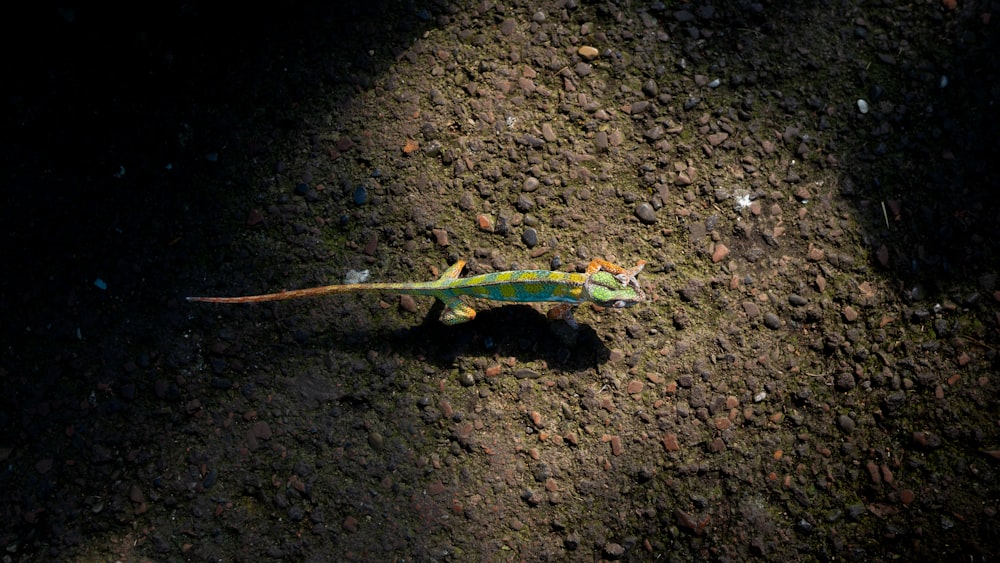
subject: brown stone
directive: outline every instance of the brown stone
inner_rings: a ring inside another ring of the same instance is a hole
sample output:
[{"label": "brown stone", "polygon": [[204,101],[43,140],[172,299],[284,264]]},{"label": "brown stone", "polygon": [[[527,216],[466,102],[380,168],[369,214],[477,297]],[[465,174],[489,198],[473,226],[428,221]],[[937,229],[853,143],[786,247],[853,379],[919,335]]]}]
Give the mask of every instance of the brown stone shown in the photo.
[{"label": "brown stone", "polygon": [[412,296],[408,295],[401,295],[399,299],[399,305],[401,309],[407,312],[414,313],[417,311],[417,306],[415,301]]},{"label": "brown stone", "polygon": [[844,307],[843,311],[843,315],[844,319],[848,322],[853,322],[858,319],[859,313],[851,306],[849,305]]},{"label": "brown stone", "polygon": [[618,456],[622,455],[623,451],[623,447],[619,436],[611,436],[610,440],[611,447],[613,456]]},{"label": "brown stone", "polygon": [[246,221],[247,226],[254,226],[259,224],[264,221],[264,216],[258,209],[253,209],[249,211],[247,216]]},{"label": "brown stone", "polygon": [[663,442],[664,446],[667,451],[679,451],[680,448],[677,435],[673,433],[666,433],[663,438]]},{"label": "brown stone", "polygon": [[724,142],[729,137],[728,133],[724,132],[719,132],[712,134],[708,135],[707,139],[712,146],[717,146]]},{"label": "brown stone", "polygon": [[365,255],[369,256],[373,256],[377,250],[378,240],[378,236],[376,233],[372,233],[362,250]]},{"label": "brown stone", "polygon": [[492,219],[489,215],[481,214],[477,216],[477,224],[479,229],[485,232],[494,232],[494,224]]},{"label": "brown stone", "polygon": [[818,274],[815,279],[815,284],[818,291],[822,293],[825,289],[826,285],[826,280],[823,276]]},{"label": "brown stone", "polygon": [[712,259],[714,263],[718,263],[729,255],[729,249],[723,244],[720,243],[715,245],[715,248],[713,254]]},{"label": "brown stone", "polygon": [[272,432],[267,422],[262,421],[254,423],[251,429],[253,434],[255,438],[266,440],[272,438]]},{"label": "brown stone", "polygon": [[448,232],[444,229],[432,229],[432,233],[435,239],[436,243],[440,246],[445,247],[449,245]]},{"label": "brown stone", "polygon": [[537,428],[544,428],[544,421],[541,414],[537,411],[533,411],[529,414],[533,425]]},{"label": "brown stone", "polygon": [[144,495],[142,489],[137,485],[131,485],[129,492],[129,497],[131,501],[138,504],[144,502]]},{"label": "brown stone", "polygon": [[872,482],[877,485],[881,484],[882,479],[880,474],[878,465],[872,461],[868,461],[865,466],[869,474],[869,476]]},{"label": "brown stone", "polygon": [[586,61],[591,61],[595,59],[599,56],[599,51],[595,48],[591,46],[585,45],[578,48],[577,54]]}]

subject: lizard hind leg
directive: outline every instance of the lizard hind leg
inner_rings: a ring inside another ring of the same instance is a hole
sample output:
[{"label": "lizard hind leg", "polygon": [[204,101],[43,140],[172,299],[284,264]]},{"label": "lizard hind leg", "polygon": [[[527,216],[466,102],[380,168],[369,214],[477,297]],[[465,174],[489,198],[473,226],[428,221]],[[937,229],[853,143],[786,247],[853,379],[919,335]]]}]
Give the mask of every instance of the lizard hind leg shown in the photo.
[{"label": "lizard hind leg", "polygon": [[476,315],[476,311],[470,306],[455,297],[455,299],[444,301],[445,308],[440,317],[440,321],[444,324],[450,326],[467,322],[473,320]]}]

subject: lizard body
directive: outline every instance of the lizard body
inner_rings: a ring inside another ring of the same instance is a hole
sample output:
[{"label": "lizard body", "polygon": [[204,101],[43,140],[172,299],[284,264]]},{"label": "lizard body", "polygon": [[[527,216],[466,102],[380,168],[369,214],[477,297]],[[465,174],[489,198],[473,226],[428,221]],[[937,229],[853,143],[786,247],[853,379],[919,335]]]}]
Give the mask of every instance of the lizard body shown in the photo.
[{"label": "lizard body", "polygon": [[466,263],[460,260],[447,269],[439,279],[428,282],[402,283],[377,283],[333,285],[244,297],[187,297],[188,301],[220,303],[255,303],[352,292],[378,292],[398,294],[434,296],[446,305],[440,320],[449,326],[472,320],[477,315],[473,308],[462,302],[460,297],[467,296],[505,302],[555,302],[561,304],[548,313],[551,318],[560,317],[573,325],[572,308],[587,301],[606,307],[617,308],[627,307],[644,300],[645,296],[636,279],[646,262],[640,260],[635,267],[626,269],[597,258],[591,262],[583,274],[541,270],[519,270],[498,272],[462,278],[458,277]]}]

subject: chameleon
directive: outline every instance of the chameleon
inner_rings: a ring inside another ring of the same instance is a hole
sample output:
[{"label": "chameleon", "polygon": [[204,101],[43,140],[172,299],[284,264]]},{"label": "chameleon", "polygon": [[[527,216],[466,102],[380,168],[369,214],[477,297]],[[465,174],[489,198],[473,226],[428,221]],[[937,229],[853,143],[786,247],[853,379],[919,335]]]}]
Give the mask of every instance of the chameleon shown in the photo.
[{"label": "chameleon", "polygon": [[547,313],[550,319],[564,319],[571,327],[577,327],[572,315],[573,308],[585,302],[591,302],[601,307],[618,308],[628,307],[645,300],[645,295],[636,278],[646,264],[642,259],[633,268],[625,268],[600,259],[594,259],[582,274],[542,270],[519,270],[495,272],[463,278],[459,277],[466,263],[462,260],[455,261],[437,280],[426,282],[402,283],[371,283],[332,285],[242,297],[187,297],[188,301],[218,303],[255,303],[352,292],[379,292],[397,294],[434,296],[445,306],[439,320],[446,325],[455,325],[473,320],[477,312],[460,298],[466,296],[505,302],[554,302],[559,304]]}]

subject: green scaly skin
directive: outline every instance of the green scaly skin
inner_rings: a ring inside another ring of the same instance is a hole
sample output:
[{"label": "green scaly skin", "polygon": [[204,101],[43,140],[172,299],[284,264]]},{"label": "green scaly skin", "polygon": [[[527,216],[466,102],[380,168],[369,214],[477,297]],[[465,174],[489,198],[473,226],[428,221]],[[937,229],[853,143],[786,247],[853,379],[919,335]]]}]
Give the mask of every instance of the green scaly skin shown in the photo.
[{"label": "green scaly skin", "polygon": [[603,307],[618,308],[628,307],[645,300],[645,295],[636,278],[646,263],[640,260],[635,267],[627,269],[595,258],[583,274],[540,270],[520,270],[499,272],[463,278],[458,278],[466,263],[460,260],[447,269],[439,279],[430,282],[351,284],[333,285],[261,295],[238,297],[187,297],[188,301],[220,303],[255,303],[352,292],[378,292],[400,294],[433,296],[442,301],[446,307],[440,318],[444,324],[455,325],[475,319],[476,311],[459,298],[466,296],[508,302],[555,302],[560,304],[548,313],[550,318],[562,318],[575,327],[572,315],[573,308],[585,302],[591,302]]}]

